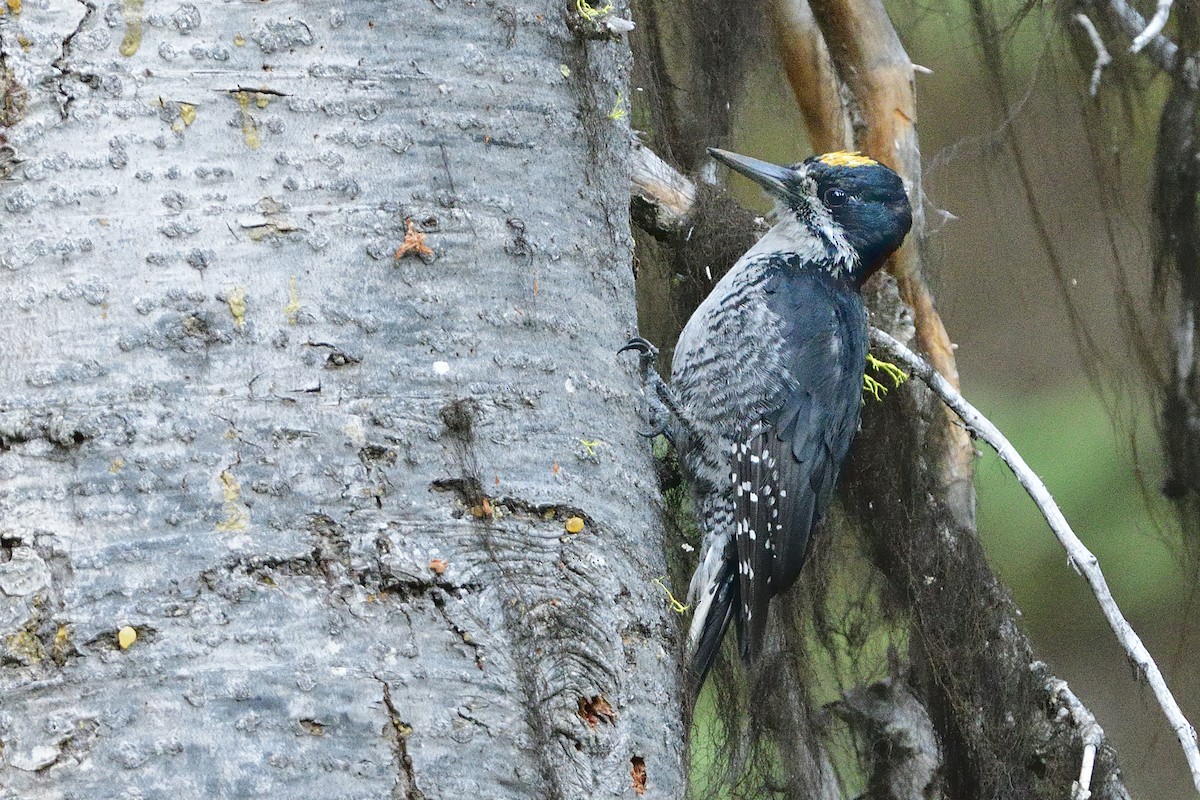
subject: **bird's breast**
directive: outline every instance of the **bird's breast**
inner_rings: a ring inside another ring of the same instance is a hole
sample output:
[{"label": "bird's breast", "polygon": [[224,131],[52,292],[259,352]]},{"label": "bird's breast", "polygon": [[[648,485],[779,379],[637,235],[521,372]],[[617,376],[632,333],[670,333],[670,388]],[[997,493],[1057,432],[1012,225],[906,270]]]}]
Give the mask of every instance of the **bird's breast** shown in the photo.
[{"label": "bird's breast", "polygon": [[694,477],[719,486],[728,480],[727,455],[731,437],[740,427],[754,424],[775,405],[786,383],[785,355],[779,345],[783,338],[784,322],[768,301],[767,280],[761,269],[736,269],[728,274],[691,317],[677,343],[672,368],[672,387],[700,441],[686,442],[680,450]]}]

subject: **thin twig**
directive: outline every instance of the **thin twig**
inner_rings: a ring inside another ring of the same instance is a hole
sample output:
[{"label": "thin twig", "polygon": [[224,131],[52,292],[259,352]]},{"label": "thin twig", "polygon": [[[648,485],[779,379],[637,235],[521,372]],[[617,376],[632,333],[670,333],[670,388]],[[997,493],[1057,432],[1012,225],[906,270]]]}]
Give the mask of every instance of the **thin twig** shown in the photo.
[{"label": "thin twig", "polygon": [[1156,10],[1151,19],[1141,33],[1136,36],[1131,45],[1130,50],[1133,54],[1140,52],[1154,37],[1158,36],[1165,27],[1173,4],[1173,0],[1158,0]]},{"label": "thin twig", "polygon": [[[1108,0],[1106,4],[1112,18],[1127,36],[1135,38],[1143,34],[1149,26],[1144,17],[1125,0]],[[1179,54],[1179,46],[1159,32],[1148,39],[1143,46],[1146,54],[1154,64],[1162,70],[1170,73],[1174,72]]]},{"label": "thin twig", "polygon": [[1195,787],[1200,793],[1200,750],[1195,729],[1185,717],[1153,659],[1139,637],[1127,621],[1113,598],[1095,555],[1091,553],[1073,531],[1045,486],[1012,445],[988,419],[970,404],[927,362],[885,332],[871,328],[871,340],[891,358],[897,360],[929,386],[940,399],[959,416],[973,436],[984,441],[996,451],[1034,501],[1068,555],[1071,566],[1087,580],[1111,628],[1128,656],[1144,676],[1178,739],[1187,761]]},{"label": "thin twig", "polygon": [[[1097,751],[1104,741],[1104,732],[1094,717],[1063,680],[1051,676],[1047,681],[1045,688],[1050,695],[1060,706],[1060,714],[1069,715],[1079,732],[1083,747],[1079,780],[1072,787],[1071,800],[1088,800],[1091,796],[1091,780]],[[1030,668],[1036,670],[1046,667],[1042,662],[1034,662]]]},{"label": "thin twig", "polygon": [[1085,13],[1079,13],[1074,16],[1075,21],[1083,27],[1089,38],[1096,52],[1096,57],[1093,68],[1090,85],[1090,94],[1093,98],[1097,96],[1103,70],[1112,63],[1112,59],[1103,41],[1091,19]]}]

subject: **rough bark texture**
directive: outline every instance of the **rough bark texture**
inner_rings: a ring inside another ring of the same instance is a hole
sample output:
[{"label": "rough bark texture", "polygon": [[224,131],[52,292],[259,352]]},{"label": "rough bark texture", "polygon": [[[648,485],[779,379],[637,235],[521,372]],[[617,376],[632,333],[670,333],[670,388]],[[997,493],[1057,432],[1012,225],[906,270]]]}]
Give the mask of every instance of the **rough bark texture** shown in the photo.
[{"label": "rough bark texture", "polygon": [[612,355],[633,327],[626,123],[613,113],[629,67],[625,44],[570,33],[571,4],[433,3],[104,4],[49,0],[0,17],[6,155],[0,269],[0,594],[0,797],[207,797],[452,798],[601,797],[678,797],[683,781],[675,664],[665,647],[675,628],[653,578],[664,573],[649,461],[637,439],[636,379]]}]

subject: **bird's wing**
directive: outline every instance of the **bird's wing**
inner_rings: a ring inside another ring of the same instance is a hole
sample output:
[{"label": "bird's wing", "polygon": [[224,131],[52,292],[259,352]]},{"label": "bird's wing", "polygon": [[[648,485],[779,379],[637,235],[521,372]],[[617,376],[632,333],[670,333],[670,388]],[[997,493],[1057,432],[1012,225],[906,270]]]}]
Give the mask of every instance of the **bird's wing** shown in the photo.
[{"label": "bird's wing", "polygon": [[782,277],[774,291],[784,301],[785,379],[779,402],[756,425],[744,431],[731,458],[735,500],[735,536],[738,564],[742,656],[752,661],[760,649],[769,600],[792,585],[805,562],[811,533],[828,506],[841,465],[858,424],[866,346],[865,313],[858,293],[839,291],[820,276],[802,273]]}]

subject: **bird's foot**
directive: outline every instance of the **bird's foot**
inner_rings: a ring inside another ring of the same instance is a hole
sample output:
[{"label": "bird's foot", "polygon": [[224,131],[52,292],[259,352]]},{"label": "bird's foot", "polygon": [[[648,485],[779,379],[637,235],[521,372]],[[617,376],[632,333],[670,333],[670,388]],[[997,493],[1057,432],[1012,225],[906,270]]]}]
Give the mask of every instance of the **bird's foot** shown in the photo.
[{"label": "bird's foot", "polygon": [[668,386],[655,369],[655,362],[659,351],[652,343],[641,337],[633,337],[619,350],[618,354],[629,351],[637,352],[639,356],[639,364],[648,405],[647,415],[652,428],[647,431],[639,431],[639,435],[649,439],[665,433],[670,439],[668,431],[669,420],[674,408],[673,399]]},{"label": "bird's foot", "polygon": [[648,356],[652,358],[656,358],[659,352],[657,348],[647,340],[639,336],[635,336],[628,341],[624,346],[617,351],[618,354],[628,351],[635,351],[639,353],[644,357]]}]

